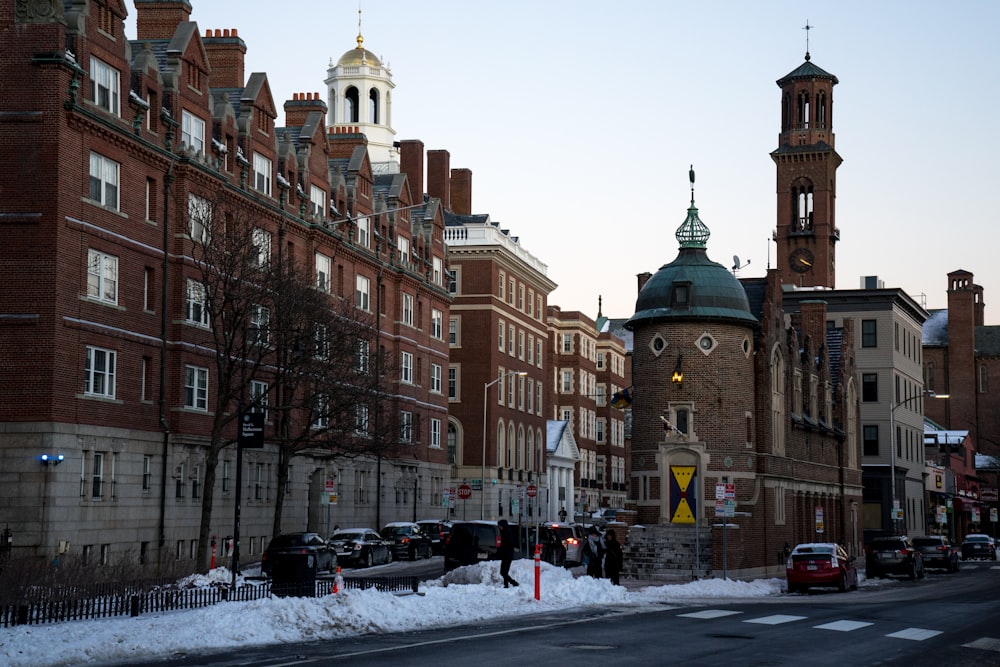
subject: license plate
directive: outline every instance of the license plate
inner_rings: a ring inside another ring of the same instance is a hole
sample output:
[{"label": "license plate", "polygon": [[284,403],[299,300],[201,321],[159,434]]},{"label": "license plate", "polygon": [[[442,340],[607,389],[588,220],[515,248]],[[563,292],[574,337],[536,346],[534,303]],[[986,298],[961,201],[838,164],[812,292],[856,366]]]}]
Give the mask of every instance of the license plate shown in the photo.
[{"label": "license plate", "polygon": [[484,552],[478,552],[477,554],[477,558],[481,560],[487,560],[488,558],[488,553]]},{"label": "license plate", "polygon": [[818,566],[813,564],[809,564],[811,565],[807,565],[806,569],[812,571],[818,570]]}]

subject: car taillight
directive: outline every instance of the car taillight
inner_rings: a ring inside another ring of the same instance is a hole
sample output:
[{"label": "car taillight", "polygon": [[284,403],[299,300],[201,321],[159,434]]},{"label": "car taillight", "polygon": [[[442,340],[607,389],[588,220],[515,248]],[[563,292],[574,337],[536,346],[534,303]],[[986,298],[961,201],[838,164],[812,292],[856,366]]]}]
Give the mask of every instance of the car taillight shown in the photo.
[{"label": "car taillight", "polygon": [[937,548],[941,551],[947,551],[948,549],[948,547],[944,545],[940,546]]},{"label": "car taillight", "polygon": [[901,555],[905,556],[910,554],[912,550],[908,549],[904,548],[905,549],[899,549],[898,552]]},{"label": "car taillight", "polygon": [[578,544],[578,540],[573,537],[571,537],[566,539],[566,543],[570,545],[574,545]]},{"label": "car taillight", "polygon": [[410,538],[408,537],[404,537],[401,539],[401,543],[403,544],[407,544],[410,540]]},{"label": "car taillight", "polygon": [[496,548],[499,550],[501,546],[501,537],[499,533],[497,533],[496,538]]}]

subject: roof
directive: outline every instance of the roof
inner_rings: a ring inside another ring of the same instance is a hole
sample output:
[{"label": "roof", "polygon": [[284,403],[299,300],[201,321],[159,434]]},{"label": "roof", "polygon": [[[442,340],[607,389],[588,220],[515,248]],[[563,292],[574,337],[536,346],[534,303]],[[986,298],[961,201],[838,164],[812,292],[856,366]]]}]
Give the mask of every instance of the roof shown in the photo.
[{"label": "roof", "polygon": [[929,316],[924,322],[922,329],[922,346],[948,346],[948,309],[928,310]]},{"label": "roof", "polygon": [[805,61],[795,69],[780,79],[775,82],[781,87],[786,83],[793,80],[822,78],[831,80],[835,86],[839,82],[838,78],[812,63],[810,55],[806,52]]}]

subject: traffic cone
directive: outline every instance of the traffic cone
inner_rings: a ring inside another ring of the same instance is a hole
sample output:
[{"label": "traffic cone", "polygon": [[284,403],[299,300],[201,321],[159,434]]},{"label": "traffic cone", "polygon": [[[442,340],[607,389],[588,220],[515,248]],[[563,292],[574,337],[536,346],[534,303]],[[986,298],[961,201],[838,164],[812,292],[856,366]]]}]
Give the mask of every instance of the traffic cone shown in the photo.
[{"label": "traffic cone", "polygon": [[343,578],[341,572],[341,567],[337,566],[332,590],[332,594],[337,595],[343,587]]}]

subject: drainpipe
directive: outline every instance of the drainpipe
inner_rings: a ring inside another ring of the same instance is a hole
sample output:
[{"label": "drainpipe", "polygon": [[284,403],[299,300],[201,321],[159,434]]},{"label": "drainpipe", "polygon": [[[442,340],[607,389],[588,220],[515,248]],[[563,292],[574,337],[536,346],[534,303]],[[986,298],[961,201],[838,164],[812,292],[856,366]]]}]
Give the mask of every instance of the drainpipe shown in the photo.
[{"label": "drainpipe", "polygon": [[163,229],[163,253],[161,287],[160,369],[159,404],[159,419],[163,434],[161,457],[161,479],[159,505],[158,530],[157,568],[159,574],[164,560],[166,496],[170,428],[167,418],[166,395],[167,369],[168,303],[169,251],[169,220],[170,200],[173,178],[173,161],[165,174],[163,189],[164,196]]}]

